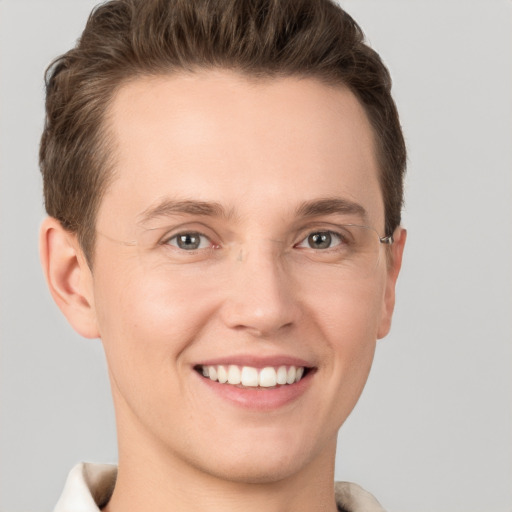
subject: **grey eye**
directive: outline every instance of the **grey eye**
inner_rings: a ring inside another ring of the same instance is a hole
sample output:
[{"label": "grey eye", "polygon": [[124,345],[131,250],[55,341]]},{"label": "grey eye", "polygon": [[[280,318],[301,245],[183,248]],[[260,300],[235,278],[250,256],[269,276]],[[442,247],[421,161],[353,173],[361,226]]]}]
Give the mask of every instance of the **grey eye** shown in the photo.
[{"label": "grey eye", "polygon": [[324,231],[320,232],[314,232],[309,235],[300,245],[302,247],[308,247],[314,249],[327,249],[340,244],[341,243],[341,239],[339,235],[335,233],[328,231]]},{"label": "grey eye", "polygon": [[195,232],[190,232],[188,233],[181,233],[172,237],[167,243],[183,250],[189,251],[193,250],[202,249],[211,246],[209,239],[205,236],[199,233]]},{"label": "grey eye", "polygon": [[330,247],[332,237],[329,232],[323,232],[319,233],[313,233],[308,236],[307,240],[310,247],[314,249],[324,249]]}]

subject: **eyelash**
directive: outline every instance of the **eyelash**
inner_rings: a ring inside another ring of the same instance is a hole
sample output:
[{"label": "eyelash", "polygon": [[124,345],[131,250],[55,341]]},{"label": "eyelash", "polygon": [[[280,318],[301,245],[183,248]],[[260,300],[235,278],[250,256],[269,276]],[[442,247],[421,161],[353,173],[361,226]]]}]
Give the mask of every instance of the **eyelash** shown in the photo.
[{"label": "eyelash", "polygon": [[[184,231],[179,233],[178,233],[171,236],[162,241],[162,245],[168,245],[184,251],[185,252],[196,253],[194,252],[209,249],[216,249],[220,247],[220,245],[212,242],[208,236],[196,231]],[[343,245],[347,243],[344,237],[340,233],[330,230],[315,230],[307,233],[305,237],[299,242],[293,246],[294,248],[309,249],[322,252],[334,249],[339,246]],[[312,247],[303,246],[302,244],[307,243],[310,237],[320,235],[329,237],[331,239],[337,239],[337,243],[333,246],[326,247],[321,249]],[[185,237],[187,236],[191,238],[198,237],[206,239],[211,244],[207,247],[199,247],[189,250],[179,246],[179,237]],[[170,243],[175,239],[177,243]]]},{"label": "eyelash", "polygon": [[[343,236],[341,234],[331,230],[314,230],[316,231],[309,232],[299,243],[294,245],[294,248],[300,248],[316,250],[324,251],[333,250],[337,247],[342,245],[346,243]],[[304,248],[302,244],[306,243],[315,235],[328,236],[332,240],[333,238],[337,239],[337,243],[333,246],[321,249],[307,246]]]},{"label": "eyelash", "polygon": [[[194,253],[197,251],[208,249],[215,249],[220,246],[211,242],[210,237],[199,232],[195,231],[184,231],[179,233],[178,233],[171,236],[162,241],[162,245],[169,245],[177,248],[186,252]],[[187,236],[191,238],[195,237],[199,237],[205,239],[209,242],[209,247],[199,247],[189,250],[184,249],[179,246],[179,237],[187,237]],[[176,244],[170,242],[176,240]]]}]

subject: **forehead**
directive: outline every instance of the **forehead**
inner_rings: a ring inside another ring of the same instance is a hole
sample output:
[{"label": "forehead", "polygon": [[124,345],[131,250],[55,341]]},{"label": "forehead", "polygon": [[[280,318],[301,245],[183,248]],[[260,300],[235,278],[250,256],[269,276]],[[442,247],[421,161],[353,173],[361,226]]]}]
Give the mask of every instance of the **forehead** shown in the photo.
[{"label": "forehead", "polygon": [[122,86],[111,103],[107,118],[107,128],[114,140],[115,179],[103,199],[98,222],[105,205],[133,218],[167,196],[180,200],[220,201],[227,209],[250,208],[255,212],[278,203],[284,207],[321,197],[338,196],[362,203],[376,223],[383,214],[372,129],[363,108],[353,94],[346,88],[329,86],[314,79],[292,77],[252,80],[234,72],[222,71],[203,71],[187,74],[138,78]]}]

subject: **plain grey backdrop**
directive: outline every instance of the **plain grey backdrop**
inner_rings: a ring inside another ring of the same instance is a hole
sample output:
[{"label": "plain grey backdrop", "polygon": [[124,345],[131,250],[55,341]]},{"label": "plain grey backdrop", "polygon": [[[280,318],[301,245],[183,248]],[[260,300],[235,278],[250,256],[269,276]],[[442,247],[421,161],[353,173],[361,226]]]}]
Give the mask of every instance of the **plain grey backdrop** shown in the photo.
[{"label": "plain grey backdrop", "polygon": [[[358,482],[375,494],[389,512],[512,512],[512,149],[512,3],[508,0],[348,0],[341,2],[364,29],[372,46],[380,52],[394,77],[394,91],[409,148],[409,165],[404,223],[409,232],[392,333],[379,343],[373,371],[362,399],[340,433],[336,478]],[[53,509],[69,469],[78,461],[116,462],[115,426],[101,342],[80,339],[67,324],[48,294],[38,262],[38,229],[43,213],[37,154],[43,119],[43,71],[51,59],[73,46],[95,1],[40,1],[0,0],[0,203],[1,465],[0,510],[4,512],[37,512]]]}]

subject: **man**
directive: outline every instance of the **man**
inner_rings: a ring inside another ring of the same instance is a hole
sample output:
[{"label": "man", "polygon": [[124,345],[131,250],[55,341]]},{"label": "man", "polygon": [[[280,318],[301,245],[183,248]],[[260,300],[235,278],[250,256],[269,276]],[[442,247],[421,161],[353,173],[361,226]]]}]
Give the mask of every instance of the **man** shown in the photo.
[{"label": "man", "polygon": [[327,0],[234,1],[118,0],[101,5],[92,14],[78,44],[49,68],[47,79],[47,118],[40,151],[48,217],[41,228],[41,258],[51,294],[73,327],[85,337],[101,338],[106,353],[117,420],[119,469],[83,464],[74,469],[56,510],[172,510],[363,511],[383,510],[369,494],[352,484],[333,485],[337,432],[357,402],[369,372],[377,340],[389,331],[405,236],[400,224],[405,149],[387,72],[377,54],[365,45],[360,29],[347,14]]}]

